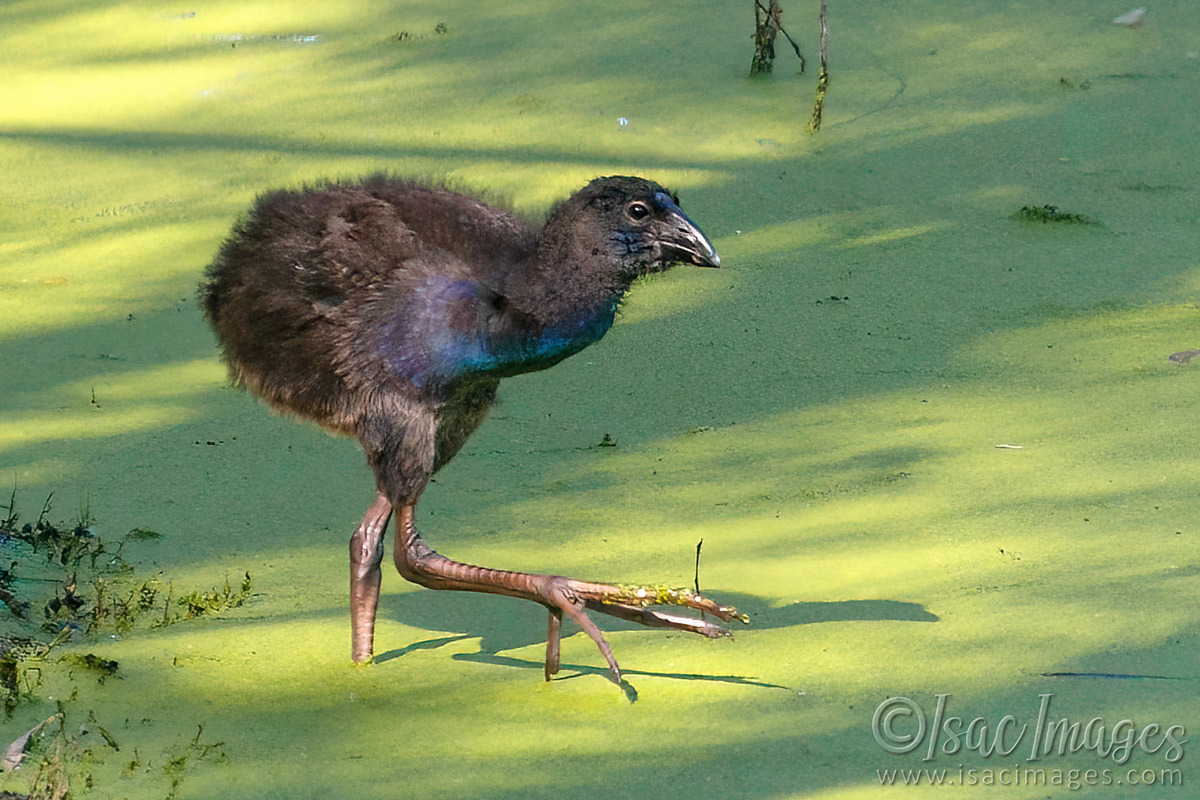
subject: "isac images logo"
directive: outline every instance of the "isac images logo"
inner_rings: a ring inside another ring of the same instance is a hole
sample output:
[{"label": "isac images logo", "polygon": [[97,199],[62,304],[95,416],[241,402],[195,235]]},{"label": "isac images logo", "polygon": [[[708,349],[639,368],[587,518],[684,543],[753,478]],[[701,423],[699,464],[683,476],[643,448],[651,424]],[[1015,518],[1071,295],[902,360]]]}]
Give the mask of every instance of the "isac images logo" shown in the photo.
[{"label": "isac images logo", "polygon": [[[893,754],[921,754],[923,762],[935,762],[943,756],[1015,759],[1022,763],[974,768],[930,765],[917,769],[876,769],[878,781],[885,785],[958,785],[1061,786],[1073,790],[1087,786],[1160,785],[1179,786],[1183,784],[1182,762],[1188,741],[1183,724],[1137,723],[1127,718],[1111,724],[1099,716],[1080,722],[1051,713],[1053,693],[1039,694],[1035,721],[1023,721],[1009,713],[995,721],[982,716],[970,718],[949,713],[949,694],[938,694],[931,716],[919,703],[905,697],[889,697],[876,708],[871,723],[872,736],[882,749]],[[1135,754],[1144,754],[1157,763],[1134,766],[1128,763]],[[1100,765],[1089,768],[1078,768],[1079,756]],[[1074,756],[1068,768],[1061,759]]]}]

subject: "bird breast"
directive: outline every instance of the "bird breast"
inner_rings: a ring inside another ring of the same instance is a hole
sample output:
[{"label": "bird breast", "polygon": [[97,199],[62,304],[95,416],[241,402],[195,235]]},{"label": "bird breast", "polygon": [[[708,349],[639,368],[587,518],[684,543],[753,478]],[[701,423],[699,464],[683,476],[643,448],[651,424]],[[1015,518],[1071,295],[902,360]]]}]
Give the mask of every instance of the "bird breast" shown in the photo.
[{"label": "bird breast", "polygon": [[394,376],[426,390],[448,386],[468,375],[503,377],[547,368],[600,339],[613,323],[616,303],[549,324],[539,320],[535,313],[512,308],[503,296],[474,280],[431,274],[405,292],[398,303],[387,303],[392,313],[381,326],[374,346]]}]

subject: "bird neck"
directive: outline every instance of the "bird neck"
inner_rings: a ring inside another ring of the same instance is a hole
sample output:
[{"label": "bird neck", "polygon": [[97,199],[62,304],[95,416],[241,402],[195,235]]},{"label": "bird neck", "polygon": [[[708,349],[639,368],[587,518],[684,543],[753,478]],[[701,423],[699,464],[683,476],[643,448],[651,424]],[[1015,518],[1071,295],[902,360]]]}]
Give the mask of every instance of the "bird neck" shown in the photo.
[{"label": "bird neck", "polygon": [[528,331],[526,347],[539,357],[550,357],[556,361],[573,354],[602,338],[613,325],[619,300],[616,295],[603,301],[574,307],[567,313],[538,319],[538,324]]},{"label": "bird neck", "polygon": [[579,232],[566,235],[555,229],[552,218],[537,249],[524,268],[513,273],[503,290],[516,322],[509,332],[511,338],[501,347],[512,360],[509,365],[522,372],[545,368],[598,341],[612,327],[618,305],[628,285],[613,277],[615,270]]}]

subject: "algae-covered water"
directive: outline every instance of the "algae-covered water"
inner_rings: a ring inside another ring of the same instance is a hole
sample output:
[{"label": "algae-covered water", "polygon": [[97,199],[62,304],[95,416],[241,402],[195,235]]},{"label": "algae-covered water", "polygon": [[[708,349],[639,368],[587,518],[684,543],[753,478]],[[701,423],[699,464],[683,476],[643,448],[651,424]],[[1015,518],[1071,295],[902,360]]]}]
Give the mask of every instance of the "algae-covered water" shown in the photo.
[{"label": "algae-covered water", "polygon": [[[39,763],[58,763],[77,797],[184,798],[870,797],[877,794],[1060,797],[1194,796],[1193,745],[1165,741],[1200,731],[1197,605],[1200,598],[1200,362],[1168,357],[1200,346],[1200,166],[1196,148],[1200,23],[1190,2],[1159,2],[1134,30],[1109,21],[1129,8],[1092,2],[830,3],[830,86],[821,133],[805,133],[816,82],[817,3],[784,2],[784,24],[810,57],[807,75],[781,40],[774,76],[749,80],[753,4],[728,2],[158,3],[39,0],[0,7],[0,485],[29,522],[52,491],[55,523],[87,512],[96,535],[114,541],[135,527],[159,533],[122,551],[137,576],[184,593],[253,577],[247,602],[169,625],[85,632],[24,667],[14,711],[0,721],[0,748],[61,710],[19,770],[0,775],[0,789],[27,793]],[[200,275],[238,214],[262,190],[379,170],[435,176],[503,196],[532,217],[598,174],[640,173],[669,185],[722,253],[721,271],[681,268],[637,286],[605,340],[547,372],[507,380],[491,418],[425,494],[418,521],[433,547],[470,563],[624,582],[691,584],[699,539],[703,591],[748,612],[753,623],[720,642],[604,622],[630,686],[609,684],[594,645],[569,625],[560,680],[542,682],[545,611],[510,598],[431,592],[386,573],[373,667],[350,666],[345,542],[372,497],[373,482],[356,445],[282,418],[230,387],[193,296]],[[952,786],[881,790],[882,769],[946,769]],[[1013,213],[1049,205],[1096,223],[1022,222]],[[1081,727],[1032,757],[1042,723],[1064,719]],[[117,660],[106,681],[60,653]],[[33,624],[4,618],[2,632],[50,639]]]}]

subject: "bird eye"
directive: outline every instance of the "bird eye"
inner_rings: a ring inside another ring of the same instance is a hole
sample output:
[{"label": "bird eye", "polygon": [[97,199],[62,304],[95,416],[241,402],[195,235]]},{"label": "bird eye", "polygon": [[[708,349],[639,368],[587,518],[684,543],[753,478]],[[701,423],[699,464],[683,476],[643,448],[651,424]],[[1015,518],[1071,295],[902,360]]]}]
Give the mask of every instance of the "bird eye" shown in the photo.
[{"label": "bird eye", "polygon": [[632,202],[627,208],[627,213],[630,218],[636,221],[640,221],[648,217],[651,213],[650,208],[645,204],[641,202]]}]

